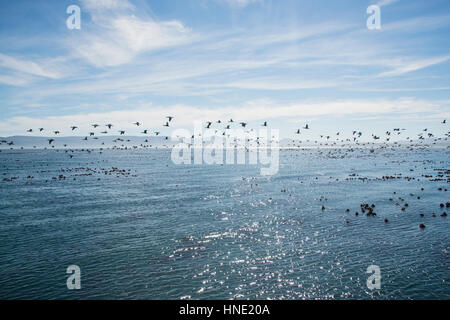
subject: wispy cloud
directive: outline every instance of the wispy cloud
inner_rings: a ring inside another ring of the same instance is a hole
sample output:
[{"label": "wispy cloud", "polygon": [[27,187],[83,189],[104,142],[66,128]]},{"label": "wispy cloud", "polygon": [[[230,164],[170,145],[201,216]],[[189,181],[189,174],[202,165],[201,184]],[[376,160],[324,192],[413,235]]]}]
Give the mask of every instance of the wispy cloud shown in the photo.
[{"label": "wispy cloud", "polygon": [[[319,88],[346,88],[374,78],[386,78],[415,71],[437,63],[443,62],[449,57],[425,58],[399,57],[390,53],[390,47],[381,43],[370,43],[363,34],[353,34],[354,28],[345,23],[334,22],[309,26],[299,31],[276,30],[264,36],[242,32],[235,32],[215,38],[205,37],[194,45],[152,55],[144,54],[148,46],[147,41],[132,41],[123,48],[123,42],[118,46],[113,38],[96,42],[88,42],[81,47],[78,56],[82,56],[94,65],[106,68],[101,73],[64,83],[57,83],[24,91],[21,95],[33,103],[37,99],[48,99],[70,95],[81,95],[91,98],[99,94],[109,94],[118,92],[123,95],[148,94],[174,96],[209,96],[223,92],[229,92],[235,89],[269,91],[303,90]],[[120,39],[135,39],[134,26],[130,29],[119,27],[126,36],[114,35]],[[351,65],[357,70],[371,70],[364,75],[359,74],[349,75],[346,69]],[[111,24],[120,23],[120,18]],[[139,51],[144,53],[140,56],[136,56]],[[109,65],[116,68],[110,69],[105,67]],[[130,63],[121,67],[126,62]]]},{"label": "wispy cloud", "polygon": [[31,81],[31,79],[29,77],[17,74],[12,76],[10,75],[1,75],[0,73],[0,83],[12,86],[25,86],[25,85],[30,83]]},{"label": "wispy cloud", "polygon": [[35,62],[14,57],[10,56],[0,53],[0,67],[24,73],[42,77],[56,79],[60,78],[62,76],[58,72],[54,70],[48,69]]},{"label": "wispy cloud", "polygon": [[322,80],[310,80],[300,79],[296,77],[289,79],[277,77],[267,78],[258,77],[260,78],[249,79],[221,84],[219,87],[224,87],[245,89],[260,90],[296,90],[309,89],[326,88],[340,86],[344,84],[342,81]]},{"label": "wispy cloud", "polygon": [[394,3],[400,1],[398,0],[381,0],[377,2],[377,5],[380,6],[386,6]]},{"label": "wispy cloud", "polygon": [[397,66],[392,70],[380,73],[379,76],[382,77],[393,76],[397,76],[405,74],[411,72],[419,70],[438,64],[448,61],[450,59],[450,55],[448,56],[440,57],[425,59],[418,60],[410,62],[405,62]]},{"label": "wispy cloud", "polygon": [[[68,42],[70,49],[74,56],[84,59],[90,64],[96,67],[104,67],[117,66],[132,61],[138,54],[188,43],[193,38],[190,30],[177,20],[167,21],[156,21],[148,16],[145,16],[145,12],[138,13],[145,18],[137,17],[134,13],[134,6],[126,0],[104,0],[100,1],[84,0],[83,3],[91,16],[93,23],[84,29],[80,30],[81,34],[76,36]],[[106,14],[102,9],[109,10]]]},{"label": "wispy cloud", "polygon": [[129,1],[125,0],[82,0],[83,8],[85,8],[90,11],[94,11],[98,10],[102,11],[107,10],[118,10],[131,9],[136,8]]},{"label": "wispy cloud", "polygon": [[222,1],[233,7],[243,8],[251,4],[257,3],[261,3],[264,1],[262,0],[220,0]]}]

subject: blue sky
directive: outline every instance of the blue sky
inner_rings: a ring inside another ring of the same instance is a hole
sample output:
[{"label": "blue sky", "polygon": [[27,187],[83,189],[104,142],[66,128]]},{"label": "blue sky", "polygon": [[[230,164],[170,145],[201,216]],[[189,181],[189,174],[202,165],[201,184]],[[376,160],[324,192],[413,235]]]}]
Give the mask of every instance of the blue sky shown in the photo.
[{"label": "blue sky", "polygon": [[[303,133],[305,139],[341,131],[343,136],[350,136],[353,129],[376,134],[399,127],[406,128],[412,134],[426,127],[439,136],[448,131],[448,126],[440,123],[450,116],[450,2],[446,0],[329,0],[171,0],[165,1],[135,0],[71,0],[25,1],[0,1],[0,136],[24,134],[26,129],[44,127],[49,131],[59,129],[63,135],[71,135],[70,125],[78,125],[80,135],[89,132],[91,123],[113,123],[133,134],[141,132],[131,124],[138,120],[147,128],[160,130],[166,115],[175,115],[174,127],[192,128],[194,120],[214,120],[231,118],[248,122],[255,127],[267,120],[272,127],[281,130],[282,137],[292,137],[295,130],[308,122],[314,130]],[[81,30],[69,30],[66,26],[66,8],[73,4],[81,7]],[[366,9],[372,3],[381,7],[381,30],[368,30]]]}]

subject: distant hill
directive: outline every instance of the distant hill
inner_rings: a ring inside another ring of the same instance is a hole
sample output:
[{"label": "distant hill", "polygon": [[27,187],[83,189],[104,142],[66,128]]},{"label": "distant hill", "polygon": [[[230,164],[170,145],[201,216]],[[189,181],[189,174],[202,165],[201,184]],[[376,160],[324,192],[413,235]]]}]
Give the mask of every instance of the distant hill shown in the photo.
[{"label": "distant hill", "polygon": [[[71,148],[75,149],[90,148],[97,148],[124,147],[132,148],[134,146],[156,147],[160,148],[164,147],[171,148],[181,141],[172,141],[170,137],[162,136],[153,136],[149,137],[141,136],[97,136],[98,139],[93,139],[96,137],[89,137],[86,141],[84,136],[79,136],[61,137],[57,136],[47,137],[25,136],[13,136],[11,137],[0,137],[0,149],[19,148],[27,149],[60,148]],[[314,142],[298,141],[294,143],[292,139],[281,139],[279,146],[282,148],[337,148],[342,147],[342,143],[324,142],[320,145]],[[412,144],[417,145],[440,147],[449,147],[450,141],[442,139],[436,142],[432,139],[425,139],[420,141],[416,140]],[[379,146],[384,143],[377,141],[375,144],[362,142],[358,144],[348,142],[344,143],[345,147],[351,146],[356,147],[364,147]],[[405,147],[411,145],[411,143],[404,141],[400,141],[395,145]],[[48,139],[55,139],[50,146]],[[13,145],[8,145],[12,141]],[[392,142],[388,145],[394,145]]]}]

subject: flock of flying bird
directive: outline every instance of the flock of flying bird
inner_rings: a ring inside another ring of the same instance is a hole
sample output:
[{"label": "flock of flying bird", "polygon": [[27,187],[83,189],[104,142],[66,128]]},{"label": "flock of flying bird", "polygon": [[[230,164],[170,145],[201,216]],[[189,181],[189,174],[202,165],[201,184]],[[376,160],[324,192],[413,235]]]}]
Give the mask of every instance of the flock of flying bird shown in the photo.
[{"label": "flock of flying bird", "polygon": [[[166,127],[170,127],[169,122],[171,122],[174,117],[171,116],[167,116],[168,121],[162,126]],[[105,127],[107,127],[110,131],[114,125],[112,124],[106,124]],[[120,130],[117,132],[121,135],[125,135],[126,131],[124,130]],[[101,126],[98,124],[91,124],[91,126],[95,129]],[[71,131],[74,131],[79,128],[76,126],[72,126],[70,127]],[[56,140],[52,138],[47,140],[50,145],[51,144]],[[144,129],[146,130],[143,130],[142,134],[149,134],[149,129]],[[61,131],[57,130],[52,132],[56,135],[59,135]],[[132,123],[138,127],[142,125],[140,122],[139,122]],[[89,135],[90,137],[95,136],[95,132],[90,132]],[[105,130],[99,133],[103,134],[107,134],[109,132]],[[43,132],[45,128],[38,128],[39,132]],[[28,133],[32,133],[34,129],[28,129],[27,131]],[[161,133],[159,132],[154,132],[157,137]],[[88,140],[88,139],[87,135],[83,140]],[[95,139],[99,139],[96,137],[92,138]],[[117,140],[114,142],[119,141],[121,140]]]},{"label": "flock of flying bird", "polygon": [[[163,125],[163,127],[170,127],[170,123],[175,118],[172,116],[166,116],[167,121]],[[225,128],[225,130],[231,129],[231,124],[235,122],[232,118],[228,122],[229,124]],[[148,129],[143,129],[141,134],[148,135],[152,132]],[[6,143],[11,146],[15,143],[12,141],[9,142],[5,140],[0,141],[0,146],[2,143]],[[205,129],[210,129],[213,122],[207,121]],[[89,137],[93,137],[94,140],[99,138],[95,136],[95,132],[90,132]],[[242,128],[246,128],[247,124],[246,122],[241,122],[239,123]],[[48,144],[51,145],[56,140],[53,138],[48,139]],[[125,135],[126,131],[124,130],[118,130],[118,132],[121,136]],[[107,124],[104,126],[111,130],[114,125],[112,124]],[[78,129],[78,126],[70,126],[71,131],[74,131]],[[52,132],[56,136],[61,133],[58,129]],[[139,127],[143,124],[140,122],[134,122],[133,124]],[[96,124],[90,124],[95,129],[102,125]],[[154,131],[155,136],[158,136],[162,133],[159,131]],[[124,140],[119,138],[112,141],[114,142],[124,141]],[[30,133],[34,133],[33,129],[29,129],[25,132]],[[267,120],[261,125],[267,128]],[[46,129],[42,128],[38,128],[38,132],[42,132]],[[99,133],[103,134],[107,134],[109,132],[105,130]],[[87,141],[88,139],[87,136],[81,139]],[[218,120],[216,123],[220,124],[223,120]],[[308,125],[306,125],[305,129],[308,129]],[[168,137],[165,137],[165,140],[168,140]],[[227,133],[223,132],[223,136]],[[148,142],[147,140],[144,142]],[[194,138],[194,136],[191,137]]]},{"label": "flock of flying bird", "polygon": [[[363,135],[362,131],[354,130],[353,129],[351,138],[344,139],[340,137],[341,132],[337,132],[334,141],[330,135],[319,135],[321,141],[316,140],[314,141],[306,140],[307,144],[313,142],[316,144],[325,145],[335,145],[339,142],[342,143],[359,142],[359,140]],[[398,136],[407,129],[394,128],[392,131],[386,131],[384,139],[385,142],[389,142],[392,136],[396,135]],[[428,128],[424,128],[422,133],[417,134],[418,140],[425,140],[425,138],[433,138],[434,134],[428,131]],[[231,125],[236,122],[232,119],[230,119],[221,132],[223,136],[227,135],[226,130],[231,129]],[[298,129],[294,132],[295,137],[302,134],[302,130],[311,130],[309,124],[306,125]],[[300,147],[302,142],[303,141],[293,139],[292,143],[288,144],[288,147]],[[170,127],[174,116],[167,116],[163,127]],[[88,141],[88,136],[95,140],[99,139],[95,132],[89,132],[89,135],[81,139],[85,141]],[[14,141],[1,140],[0,145],[4,143],[10,146],[14,146]],[[382,140],[381,136],[373,134],[370,135],[373,141]],[[205,129],[212,129],[211,126],[215,123],[207,120]],[[148,135],[152,134],[151,130],[144,128],[141,134]],[[247,128],[248,122],[239,122],[240,128]],[[55,141],[55,137],[47,139],[49,145],[52,145]],[[109,131],[115,126],[110,123],[105,125],[104,125]],[[103,126],[98,124],[97,123],[89,125],[96,129]],[[126,135],[126,130],[118,130],[117,132],[122,136]],[[52,132],[56,137],[61,133],[58,129]],[[70,127],[72,132],[77,130],[78,126],[74,125]],[[137,121],[137,122],[132,123],[138,127],[142,127],[142,123]],[[120,138],[116,138],[113,142],[115,143],[125,141]],[[405,140],[411,143],[415,140],[408,136]],[[161,132],[159,131],[153,131],[154,136],[160,136]],[[267,127],[269,122],[265,121],[260,125],[263,127]],[[41,133],[45,131],[43,127],[36,129]],[[99,132],[104,135],[110,133],[106,130]],[[444,139],[447,140],[450,135],[450,132],[447,132]],[[28,129],[26,133],[34,133],[33,129]],[[226,121],[218,120],[214,122],[220,124]],[[434,141],[435,143],[443,138],[436,138]],[[214,133],[218,134],[220,129],[216,129]],[[254,129],[246,130],[246,133],[253,131]],[[257,138],[255,142],[259,145],[259,138]],[[446,124],[446,120],[444,120],[440,123]],[[170,139],[166,135],[165,140]],[[144,141],[147,143],[150,141],[146,140]],[[363,146],[367,144],[362,143]]]}]

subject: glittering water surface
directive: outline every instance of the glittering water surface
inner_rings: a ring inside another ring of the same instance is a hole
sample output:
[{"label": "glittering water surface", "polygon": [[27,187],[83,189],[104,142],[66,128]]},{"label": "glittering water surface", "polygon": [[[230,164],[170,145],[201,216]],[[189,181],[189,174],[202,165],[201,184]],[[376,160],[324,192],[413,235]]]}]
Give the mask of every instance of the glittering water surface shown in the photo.
[{"label": "glittering water surface", "polygon": [[[446,149],[417,150],[362,150],[351,152],[335,150],[281,151],[279,173],[271,177],[261,177],[257,166],[241,165],[173,165],[169,150],[137,150],[74,152],[72,159],[64,151],[1,151],[0,159],[0,185],[0,299],[83,299],[181,299],[327,299],[331,298],[396,299],[450,299],[450,262],[448,252],[450,248],[449,218],[439,216],[447,209],[438,205],[449,201],[449,153]],[[81,267],[81,290],[68,290],[66,268],[73,263]],[[373,264],[381,268],[381,291],[367,289],[367,267]],[[362,203],[375,204],[376,217],[368,217],[359,210]],[[422,222],[426,229],[418,228]]]}]

